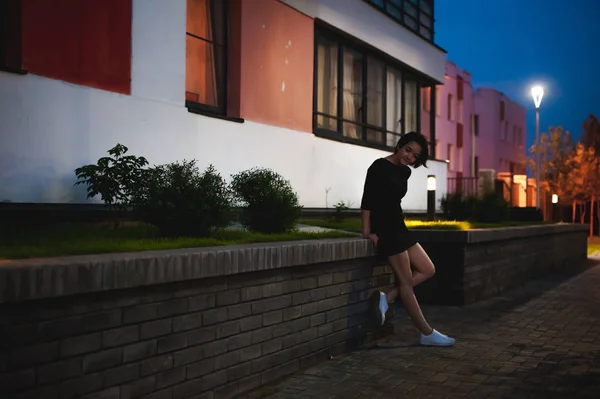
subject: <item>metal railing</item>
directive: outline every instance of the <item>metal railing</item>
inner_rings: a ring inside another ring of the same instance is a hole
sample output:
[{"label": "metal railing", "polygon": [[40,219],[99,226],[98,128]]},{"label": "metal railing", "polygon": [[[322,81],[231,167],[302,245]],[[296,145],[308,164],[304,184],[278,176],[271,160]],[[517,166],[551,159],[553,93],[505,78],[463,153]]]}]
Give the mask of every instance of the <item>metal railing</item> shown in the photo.
[{"label": "metal railing", "polygon": [[477,195],[478,191],[478,181],[477,177],[447,177],[447,190],[448,194],[455,194],[460,193],[466,196],[473,196]]}]

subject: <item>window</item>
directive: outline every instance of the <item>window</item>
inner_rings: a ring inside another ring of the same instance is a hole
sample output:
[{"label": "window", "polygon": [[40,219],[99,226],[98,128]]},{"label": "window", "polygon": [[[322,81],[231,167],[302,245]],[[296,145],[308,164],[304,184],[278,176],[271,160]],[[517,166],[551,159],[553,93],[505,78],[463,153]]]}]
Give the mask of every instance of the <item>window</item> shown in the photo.
[{"label": "window", "polygon": [[500,101],[500,121],[504,121],[505,117],[505,105],[504,101]]},{"label": "window", "polygon": [[426,87],[422,89],[421,88],[422,105],[422,109],[427,112],[431,111],[430,110],[430,97],[431,89],[430,87]]},{"label": "window", "polygon": [[420,36],[428,41],[433,42],[434,35],[433,0],[364,0],[378,9],[394,20]]},{"label": "window", "polygon": [[315,90],[314,130],[316,134],[334,139],[381,148],[394,148],[401,134],[410,131],[418,131],[420,112],[420,82],[380,56],[367,52],[356,46],[341,41],[332,35],[318,29],[316,35]]},{"label": "window", "polygon": [[479,136],[479,115],[475,114],[473,114],[472,117],[472,127],[474,136]]},{"label": "window", "polygon": [[453,96],[450,94],[448,94],[447,99],[447,114],[448,120],[454,120],[453,109]]},{"label": "window", "polygon": [[447,155],[448,169],[452,171],[454,168],[453,149],[452,144],[448,144],[447,147]]},{"label": "window", "polygon": [[508,124],[506,121],[505,123],[501,123],[500,129],[501,131],[501,140],[503,141],[507,141],[508,131]]},{"label": "window", "polygon": [[438,86],[436,86],[436,114],[437,116],[441,116],[441,104],[440,87]]},{"label": "window", "polygon": [[227,38],[226,31],[227,27],[226,2],[219,0],[187,0],[186,56],[186,106],[211,113],[224,114],[226,109],[226,46]]},{"label": "window", "polygon": [[4,69],[17,72],[21,70],[22,60],[22,56],[21,51],[22,47],[21,38],[21,0],[2,0],[0,3],[0,69]]},{"label": "window", "polygon": [[464,112],[463,104],[463,100],[458,100],[458,112],[457,119],[459,123],[463,123],[463,110]]}]

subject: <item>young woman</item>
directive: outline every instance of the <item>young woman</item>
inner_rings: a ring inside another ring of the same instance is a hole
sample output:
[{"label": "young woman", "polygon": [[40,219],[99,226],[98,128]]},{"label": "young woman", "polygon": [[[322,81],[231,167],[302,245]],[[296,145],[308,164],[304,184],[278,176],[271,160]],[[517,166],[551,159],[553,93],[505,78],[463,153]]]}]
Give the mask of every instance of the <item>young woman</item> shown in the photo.
[{"label": "young woman", "polygon": [[[399,296],[407,312],[415,325],[421,333],[420,340],[421,345],[438,346],[452,346],[455,340],[431,328],[424,317],[413,291],[413,287],[421,283],[434,275],[435,269],[430,259],[421,246],[412,236],[405,223],[401,203],[408,189],[408,180],[411,174],[411,167],[425,166],[428,158],[428,143],[424,136],[413,131],[402,136],[395,147],[394,153],[384,158],[380,158],[373,162],[367,173],[361,205],[363,236],[373,241],[379,253],[386,256],[396,276],[396,285],[385,294],[382,292],[374,293],[374,311],[378,313],[379,320],[382,326],[385,321],[385,314],[390,304]],[[411,263],[415,270],[411,271]]]}]

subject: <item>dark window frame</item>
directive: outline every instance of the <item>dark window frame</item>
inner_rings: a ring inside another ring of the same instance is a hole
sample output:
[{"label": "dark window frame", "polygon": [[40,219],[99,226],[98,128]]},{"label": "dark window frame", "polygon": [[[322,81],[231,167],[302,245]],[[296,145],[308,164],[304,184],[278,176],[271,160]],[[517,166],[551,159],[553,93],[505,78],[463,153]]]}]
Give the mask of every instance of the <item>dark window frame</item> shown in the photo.
[{"label": "dark window frame", "polygon": [[2,0],[0,3],[0,70],[20,74],[27,74],[27,71],[22,68],[22,0]]},{"label": "dark window frame", "polygon": [[[397,140],[405,133],[406,103],[405,87],[407,81],[416,81],[416,97],[415,101],[416,115],[416,126],[415,130],[421,132],[421,88],[430,86],[431,82],[409,69],[398,61],[381,52],[348,37],[337,33],[333,30],[319,25],[315,27],[314,52],[313,112],[313,132],[316,136],[346,143],[354,144],[388,151],[393,149]],[[318,45],[323,42],[328,42],[337,44],[338,63],[337,68],[337,117],[318,111],[318,101],[319,89],[318,72],[319,68]],[[364,106],[359,122],[343,118],[343,56],[344,48],[362,54],[362,88],[361,99]],[[371,57],[384,64],[383,85],[382,126],[376,126],[366,123],[368,102],[366,101],[367,93],[367,59]],[[392,68],[402,74],[401,91],[401,116],[400,133],[387,130],[387,76],[388,68]],[[354,124],[360,128],[360,139],[343,136],[343,122]],[[326,117],[336,121],[336,130],[318,127],[318,116]],[[367,141],[367,129],[383,133],[383,142]],[[389,134],[395,136],[394,145],[387,145]]]},{"label": "dark window frame", "polygon": [[[186,38],[189,36],[197,40],[201,40],[211,44],[214,48],[213,53],[213,61],[215,69],[217,85],[216,89],[217,93],[217,106],[212,105],[185,99],[185,105],[190,112],[212,116],[227,118],[228,100],[228,58],[230,23],[230,9],[228,1],[214,0],[208,0],[210,4],[213,32],[212,33],[212,40],[200,37],[191,33],[186,30]],[[215,15],[215,10],[222,6],[221,12],[224,14],[220,16],[224,22],[221,27],[216,27],[215,23],[218,19]],[[214,43],[215,37],[219,37],[214,29],[221,29],[222,31],[218,33],[223,39],[223,44]],[[223,53],[217,57],[217,47]],[[223,65],[217,65],[218,61],[222,60]],[[214,7],[216,3],[222,4],[218,7]],[[186,97],[187,95],[187,86],[186,88]],[[188,73],[186,67],[186,74]]]},{"label": "dark window frame", "polygon": [[[363,0],[367,3],[377,9],[396,22],[420,37],[429,42],[434,43],[435,35],[435,17],[434,0]],[[420,20],[422,15],[431,20],[431,26],[429,27]],[[413,7],[416,11],[416,16],[411,15],[406,11],[408,7]],[[428,4],[431,12],[427,12],[421,4]],[[416,28],[408,24],[405,20],[411,20],[416,24]],[[417,5],[414,4],[416,1]]]}]

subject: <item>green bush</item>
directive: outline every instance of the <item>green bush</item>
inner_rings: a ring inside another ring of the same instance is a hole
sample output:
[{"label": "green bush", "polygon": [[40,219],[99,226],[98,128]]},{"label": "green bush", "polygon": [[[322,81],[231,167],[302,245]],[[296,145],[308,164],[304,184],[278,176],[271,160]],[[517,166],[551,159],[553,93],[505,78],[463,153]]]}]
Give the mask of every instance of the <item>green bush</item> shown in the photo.
[{"label": "green bush", "polygon": [[443,213],[445,219],[450,220],[465,221],[470,220],[473,218],[475,203],[477,202],[477,198],[473,196],[464,196],[462,193],[458,192],[445,196],[441,201],[441,205]]},{"label": "green bush", "polygon": [[351,203],[346,203],[343,201],[341,201],[334,205],[335,209],[335,212],[332,218],[334,222],[336,222],[340,223],[344,221],[347,215],[347,211],[350,209]]},{"label": "green bush", "polygon": [[441,202],[444,218],[448,220],[467,221],[473,221],[483,223],[495,223],[509,220],[509,204],[499,195],[494,192],[488,192],[479,198],[474,196],[465,196],[460,193],[453,193],[443,198]]},{"label": "green bush", "polygon": [[225,181],[211,164],[202,174],[193,160],[157,166],[147,171],[143,176],[144,184],[135,197],[135,211],[140,219],[157,227],[162,236],[171,237],[206,237],[212,234],[215,229],[227,226],[231,220],[231,211],[233,196]]},{"label": "green bush", "polygon": [[250,230],[263,233],[282,233],[292,230],[300,217],[301,209],[297,195],[293,190],[290,182],[277,173],[269,169],[261,168],[255,168],[235,174],[232,178],[231,186],[236,198],[242,207],[241,212],[241,222],[243,226]]},{"label": "green bush", "polygon": [[474,213],[474,217],[475,221],[483,223],[495,223],[507,221],[509,217],[509,203],[500,195],[494,192],[489,192],[485,194],[475,202]]},{"label": "green bush", "polygon": [[[108,205],[110,211],[116,210],[119,213],[125,211],[131,204],[132,198],[138,190],[145,169],[144,168],[148,163],[147,158],[130,155],[125,155],[128,151],[127,147],[121,144],[118,144],[107,152],[111,156],[99,158],[96,165],[92,164],[86,165],[76,169],[75,173],[78,179],[74,185],[80,185],[85,184],[87,187],[87,198],[93,198],[99,194],[104,203]],[[119,224],[118,217],[115,221],[115,228]]]}]

